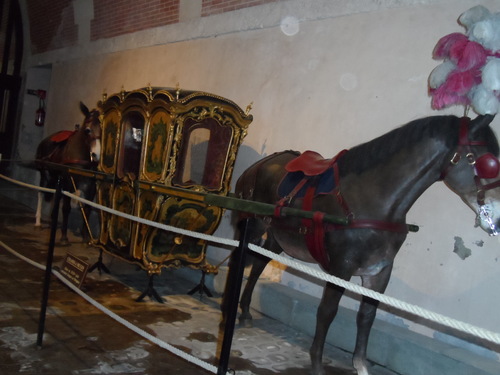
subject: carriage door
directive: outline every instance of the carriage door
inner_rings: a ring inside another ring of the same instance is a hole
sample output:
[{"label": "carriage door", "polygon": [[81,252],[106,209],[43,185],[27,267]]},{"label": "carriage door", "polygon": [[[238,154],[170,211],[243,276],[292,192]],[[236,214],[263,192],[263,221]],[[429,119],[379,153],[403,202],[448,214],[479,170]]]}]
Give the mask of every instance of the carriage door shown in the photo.
[{"label": "carriage door", "polygon": [[[141,110],[132,110],[124,111],[121,120],[121,127],[117,154],[116,181],[113,193],[112,204],[113,209],[127,214],[134,215],[136,207],[136,193],[134,187],[134,182],[139,178],[143,138],[143,134],[145,126],[145,116]],[[112,216],[109,225],[109,232],[110,238],[116,248],[128,257],[133,248],[133,236],[137,223],[118,216]]]},{"label": "carriage door", "polygon": [[[187,107],[185,113],[179,114],[176,120],[178,131],[173,147],[174,168],[169,171],[170,175],[165,181],[173,186],[200,192],[209,192],[223,194],[227,192],[235,155],[232,145],[234,146],[236,126],[226,113],[217,114],[209,101],[203,101],[204,106],[197,106]],[[222,208],[211,206],[199,201],[171,196],[165,198],[158,215],[159,222],[196,232],[208,234],[212,234],[218,225],[222,216]],[[192,237],[179,235],[154,229],[148,237],[145,254],[146,261],[167,264],[181,261],[193,265],[203,265],[205,261],[206,241]]]}]

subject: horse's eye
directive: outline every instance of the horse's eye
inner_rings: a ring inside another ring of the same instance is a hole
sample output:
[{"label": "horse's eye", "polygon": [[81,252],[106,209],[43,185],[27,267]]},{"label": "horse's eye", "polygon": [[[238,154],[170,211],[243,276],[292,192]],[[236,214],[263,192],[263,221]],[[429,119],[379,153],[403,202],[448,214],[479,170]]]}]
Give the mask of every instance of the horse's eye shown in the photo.
[{"label": "horse's eye", "polygon": [[90,134],[91,133],[91,129],[88,128],[84,129],[84,130],[86,134]]}]

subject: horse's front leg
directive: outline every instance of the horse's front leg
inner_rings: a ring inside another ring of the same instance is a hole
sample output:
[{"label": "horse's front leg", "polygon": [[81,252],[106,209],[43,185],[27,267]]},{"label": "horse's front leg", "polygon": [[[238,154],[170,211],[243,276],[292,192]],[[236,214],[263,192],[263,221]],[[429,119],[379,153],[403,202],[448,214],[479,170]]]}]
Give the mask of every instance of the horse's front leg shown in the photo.
[{"label": "horse's front leg", "polygon": [[[358,375],[369,375],[367,359],[367,346],[370,333],[376,314],[379,303],[379,301],[367,297],[363,297],[357,316],[357,335],[355,348],[353,356],[353,366],[356,370]],[[386,267],[378,274],[374,276],[362,276],[362,285],[365,287],[381,293],[383,293],[387,287],[392,269],[392,265]]]},{"label": "horse's front leg", "polygon": [[44,200],[42,192],[38,192],[37,209],[36,208],[35,221],[35,227],[41,227],[42,218],[43,200]]},{"label": "horse's front leg", "polygon": [[323,375],[325,374],[322,362],[322,357],[327,333],[330,326],[337,313],[340,300],[344,292],[344,288],[339,287],[333,284],[327,283],[324,289],[322,298],[317,311],[316,329],[313,343],[310,349],[310,353],[312,368],[312,375]]},{"label": "horse's front leg", "polygon": [[[85,243],[93,242],[95,241],[90,224],[90,216],[92,211],[92,207],[86,204],[78,202],[78,205],[81,211],[83,220],[81,229],[82,241]],[[96,186],[95,182],[84,178],[83,182],[79,182],[79,189],[82,193],[84,198],[90,201],[94,200],[96,193]]]}]

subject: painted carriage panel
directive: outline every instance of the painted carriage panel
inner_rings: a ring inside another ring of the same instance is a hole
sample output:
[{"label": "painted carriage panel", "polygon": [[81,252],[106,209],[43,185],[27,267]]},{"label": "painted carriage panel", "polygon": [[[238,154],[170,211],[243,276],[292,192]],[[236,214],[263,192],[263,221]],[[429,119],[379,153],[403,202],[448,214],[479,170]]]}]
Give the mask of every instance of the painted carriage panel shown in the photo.
[{"label": "painted carriage panel", "polygon": [[[99,168],[106,176],[98,185],[98,198],[100,203],[122,212],[160,223],[206,234],[213,234],[221,219],[224,210],[203,203],[202,193],[227,194],[237,152],[252,118],[232,102],[224,98],[209,93],[149,87],[129,92],[124,91],[104,99],[102,103],[103,123],[103,143]],[[102,213],[100,246],[110,253],[136,263],[150,272],[159,272],[162,267],[190,266],[196,268],[206,267],[206,241],[166,231],[114,215]]]},{"label": "painted carriage panel", "polygon": [[[139,217],[152,221],[157,221],[158,215],[161,205],[164,200],[164,195],[150,191],[139,190],[138,206],[136,212]],[[148,233],[151,232],[151,227],[145,224],[138,224],[136,227],[136,245],[133,250],[133,257],[136,259],[142,259],[144,255],[145,244],[148,236]]]},{"label": "painted carriage panel", "polygon": [[143,172],[141,178],[148,181],[159,182],[164,181],[167,170],[164,166],[167,165],[171,151],[171,147],[173,136],[173,123],[172,121],[173,115],[163,108],[157,108],[152,114],[149,121],[149,125],[147,129],[146,138],[145,159]]},{"label": "painted carriage panel", "polygon": [[[195,265],[202,264],[205,259],[205,251],[206,241],[170,232],[155,228],[150,233],[147,240],[145,255],[149,262],[160,263],[171,266],[179,266],[185,264]],[[158,219],[159,222],[191,231],[208,234],[213,232],[218,226],[221,216],[222,210],[217,207],[211,206],[185,199],[180,199],[176,197],[168,197],[162,205]]]},{"label": "painted carriage panel", "polygon": [[116,161],[118,142],[120,131],[121,115],[117,108],[112,108],[103,115],[102,126],[102,149],[99,167],[100,170],[106,173],[115,174]]},{"label": "painted carriage panel", "polygon": [[[112,215],[110,219],[109,228],[109,245],[113,246],[120,254],[127,258],[130,256],[130,246],[133,242],[133,222],[130,220],[117,215]],[[136,201],[135,192],[131,186],[127,183],[119,183],[114,190],[112,198],[112,208],[120,212],[131,215],[135,215],[135,203]]]},{"label": "painted carriage panel", "polygon": [[[101,181],[97,181],[97,197],[98,203],[104,206],[108,207],[112,207],[113,188],[113,184],[107,182]],[[109,233],[109,222],[112,215],[106,211],[100,210],[100,222],[101,226],[100,230],[99,241],[102,245],[108,243]]]}]

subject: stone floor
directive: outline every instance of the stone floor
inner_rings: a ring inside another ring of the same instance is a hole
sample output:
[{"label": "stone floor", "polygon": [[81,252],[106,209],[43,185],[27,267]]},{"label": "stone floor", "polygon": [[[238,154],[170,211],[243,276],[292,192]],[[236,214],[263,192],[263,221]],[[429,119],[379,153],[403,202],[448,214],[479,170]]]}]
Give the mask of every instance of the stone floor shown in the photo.
[{"label": "stone floor", "polygon": [[[49,228],[34,229],[34,212],[20,204],[2,197],[0,192],[0,374],[173,374],[184,375],[212,373],[177,356],[150,342],[104,314],[56,279],[52,278],[42,348],[36,346],[44,272],[8,253],[7,247],[39,263],[45,264],[49,238]],[[87,275],[81,290],[123,318],[156,337],[179,349],[215,366],[222,336],[219,330],[221,296],[187,295],[187,291],[194,287],[191,283],[176,276],[176,271],[165,271],[155,281],[156,289],[166,302],[162,304],[147,299],[140,303],[134,301],[147,286],[147,278],[145,272],[116,258],[105,255],[104,261],[112,273],[100,275],[97,270]],[[294,375],[309,374],[310,366],[308,351],[312,338],[295,331],[283,324],[254,312],[254,328],[238,328],[235,333],[229,367],[241,375],[268,375],[276,373]],[[97,259],[99,250],[82,243],[79,237],[70,236],[71,245],[66,247],[55,245],[55,266],[60,265],[68,251],[92,265]],[[327,345],[325,352],[325,366],[327,375],[355,374],[350,364],[351,354]],[[395,373],[378,366],[372,366],[372,375],[394,375]]]}]

